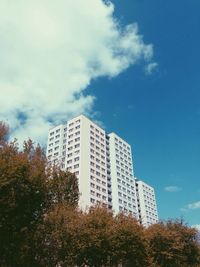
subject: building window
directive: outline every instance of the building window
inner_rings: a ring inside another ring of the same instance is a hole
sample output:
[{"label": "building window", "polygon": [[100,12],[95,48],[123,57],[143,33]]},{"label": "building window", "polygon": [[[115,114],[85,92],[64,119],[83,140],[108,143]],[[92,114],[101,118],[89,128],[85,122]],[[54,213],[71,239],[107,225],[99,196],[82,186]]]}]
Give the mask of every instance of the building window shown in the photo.
[{"label": "building window", "polygon": [[98,165],[95,166],[97,167],[95,168],[100,169],[100,166]]},{"label": "building window", "polygon": [[91,203],[95,203],[95,199],[91,198],[90,197],[90,201]]},{"label": "building window", "polygon": [[75,157],[74,160],[75,162],[79,161],[79,157]]},{"label": "building window", "polygon": [[76,136],[80,134],[80,131],[78,131],[76,132],[75,133]]},{"label": "building window", "polygon": [[73,147],[76,148],[80,147],[80,144],[77,144]]},{"label": "building window", "polygon": [[91,177],[90,175],[91,180],[95,181],[95,177],[91,175]]},{"label": "building window", "polygon": [[95,195],[95,191],[91,190],[90,191],[91,195]]},{"label": "building window", "polygon": [[90,186],[93,188],[95,188],[95,184],[94,183],[90,183]]},{"label": "building window", "polygon": [[96,139],[96,144],[99,145],[101,143],[97,140]]},{"label": "building window", "polygon": [[101,183],[101,180],[97,178],[97,180],[96,178],[97,183]]},{"label": "building window", "polygon": [[80,153],[80,150],[76,150],[74,153],[74,155],[76,155]]}]

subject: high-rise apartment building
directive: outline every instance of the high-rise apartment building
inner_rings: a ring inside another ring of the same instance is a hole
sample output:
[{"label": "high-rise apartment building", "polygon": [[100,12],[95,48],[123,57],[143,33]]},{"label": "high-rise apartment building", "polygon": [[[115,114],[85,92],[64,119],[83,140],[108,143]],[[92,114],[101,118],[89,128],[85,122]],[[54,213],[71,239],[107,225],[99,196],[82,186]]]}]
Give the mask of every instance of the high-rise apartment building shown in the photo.
[{"label": "high-rise apartment building", "polygon": [[158,222],[158,215],[156,201],[155,195],[154,188],[152,187],[140,180],[136,179],[136,186],[138,207],[139,215],[139,219],[141,223],[142,224],[147,227],[152,224]]},{"label": "high-rise apartment building", "polygon": [[67,170],[76,174],[79,182],[80,200],[79,204],[81,208],[85,208],[97,203],[105,203],[111,208],[112,203],[111,198],[111,191],[109,191],[110,183],[109,185],[110,180],[108,176],[109,171],[107,166],[108,156],[108,145],[106,142],[106,134],[104,130],[84,116],[81,115],[69,121],[68,121],[66,125],[61,125],[54,128],[49,131],[47,154],[48,160],[52,163],[60,164],[62,168]]},{"label": "high-rise apartment building", "polygon": [[112,190],[112,205],[115,212],[125,211],[131,213],[136,217],[138,217],[138,212],[136,192],[136,188],[133,170],[131,146],[121,138],[114,133],[108,135],[109,139],[110,159],[110,166]]},{"label": "high-rise apartment building", "polygon": [[[100,127],[95,123],[83,115],[81,115],[70,120],[65,124],[57,126],[49,130],[47,149],[47,157],[50,163],[55,164],[59,164],[61,168],[69,171],[75,173],[78,179],[79,183],[80,198],[79,203],[80,207],[84,209],[97,203],[101,203],[116,212],[124,211],[133,215],[137,218],[143,218],[144,214],[140,215],[142,204],[138,204],[140,200],[138,196],[141,191],[136,186],[136,181],[134,176],[131,147],[128,143],[114,133],[108,134]],[[142,199],[144,198],[142,194]]]}]

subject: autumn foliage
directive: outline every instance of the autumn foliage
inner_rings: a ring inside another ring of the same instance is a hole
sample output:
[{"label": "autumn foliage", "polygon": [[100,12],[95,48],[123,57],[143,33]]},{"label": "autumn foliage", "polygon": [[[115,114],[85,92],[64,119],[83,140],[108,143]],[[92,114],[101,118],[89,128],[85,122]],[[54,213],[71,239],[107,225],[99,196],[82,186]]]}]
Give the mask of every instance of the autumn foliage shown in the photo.
[{"label": "autumn foliage", "polygon": [[93,267],[173,267],[200,266],[200,246],[196,229],[189,227],[180,220],[174,221],[160,222],[151,226],[147,229],[141,226],[136,219],[129,215],[121,214],[115,215],[102,206],[93,207],[86,211],[82,211],[78,209],[79,194],[78,189],[78,182],[74,174],[62,171],[57,166],[49,167],[43,149],[39,146],[35,146],[31,140],[24,143],[24,147],[20,150],[16,141],[8,142],[8,127],[0,122],[0,267],[16,267],[20,266],[29,267],[82,267],[86,266]]},{"label": "autumn foliage", "polygon": [[20,150],[16,141],[10,142],[7,141],[8,133],[8,127],[2,123],[0,125],[0,266],[34,266],[36,260],[35,255],[34,238],[38,225],[42,224],[45,218],[51,210],[55,208],[57,204],[69,205],[73,207],[77,207],[79,193],[78,192],[78,184],[75,175],[61,171],[58,167],[51,168],[48,166],[44,152],[40,146],[35,146],[31,140],[24,142],[23,150]]}]

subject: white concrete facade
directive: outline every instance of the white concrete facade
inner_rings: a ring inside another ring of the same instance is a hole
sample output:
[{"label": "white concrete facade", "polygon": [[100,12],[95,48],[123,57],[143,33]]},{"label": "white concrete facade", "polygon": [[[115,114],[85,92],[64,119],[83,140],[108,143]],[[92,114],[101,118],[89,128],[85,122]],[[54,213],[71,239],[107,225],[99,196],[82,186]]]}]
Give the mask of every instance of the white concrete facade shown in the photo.
[{"label": "white concrete facade", "polygon": [[[51,164],[59,164],[62,169],[75,173],[78,179],[80,195],[79,206],[84,209],[96,204],[101,203],[111,209],[116,213],[122,211],[130,213],[138,219],[147,216],[150,211],[145,210],[146,207],[144,203],[145,197],[144,191],[138,181],[136,186],[136,180],[134,176],[131,146],[124,140],[114,133],[107,134],[102,128],[83,115],[81,115],[70,120],[66,123],[55,127],[49,130],[47,148],[47,158]],[[152,223],[156,221],[152,219],[147,221],[141,220],[142,224],[148,224],[150,220]]]},{"label": "white concrete facade", "polygon": [[107,174],[106,138],[106,134],[104,130],[88,119],[87,117],[81,115],[69,121],[64,125],[60,125],[50,130],[48,135],[47,158],[51,163],[59,164],[64,169],[76,174],[79,182],[80,200],[79,204],[81,208],[85,208],[97,203],[104,203],[107,205],[109,201],[108,195]]},{"label": "white concrete facade", "polygon": [[140,180],[136,179],[137,196],[138,206],[139,217],[140,223],[146,227],[147,227],[150,225],[158,222],[158,216],[156,200],[154,188],[152,187]]},{"label": "white concrete facade", "polygon": [[114,133],[110,133],[109,136],[110,158],[110,164],[112,191],[112,204],[113,210],[117,213],[121,211],[133,214],[137,218],[138,216],[136,190],[135,180],[134,177],[132,159],[131,146],[121,138]]}]

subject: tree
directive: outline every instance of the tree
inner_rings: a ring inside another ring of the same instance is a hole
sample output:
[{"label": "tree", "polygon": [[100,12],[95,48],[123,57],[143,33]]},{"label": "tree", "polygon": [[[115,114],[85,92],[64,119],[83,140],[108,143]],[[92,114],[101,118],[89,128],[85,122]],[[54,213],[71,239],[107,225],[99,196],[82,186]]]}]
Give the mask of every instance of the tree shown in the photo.
[{"label": "tree", "polygon": [[48,182],[48,195],[51,205],[61,204],[66,204],[70,206],[76,207],[78,206],[79,196],[78,181],[74,173],[69,173],[71,172],[64,171],[59,168],[55,166],[51,167],[50,165],[47,172],[49,177]]},{"label": "tree", "polygon": [[200,248],[197,239],[197,230],[189,227],[179,220],[175,221],[170,220],[165,223],[161,222],[153,225],[146,229],[146,233],[149,249],[149,256],[152,262],[152,266],[167,267],[180,267],[195,266],[199,266],[200,262]]},{"label": "tree", "polygon": [[87,212],[81,212],[63,205],[56,205],[54,209],[46,215],[43,223],[39,226],[37,236],[36,234],[37,250],[37,258],[42,267],[47,266],[52,267],[56,266],[65,267],[77,266],[81,267],[85,266],[94,267],[116,266],[120,265],[124,267],[136,266],[134,267],[148,266],[148,258],[143,227],[132,217],[121,214],[114,217],[110,211],[101,206],[91,207]]},{"label": "tree", "polygon": [[45,190],[45,169],[40,166],[43,159],[43,151],[38,147],[35,149],[32,148],[28,154],[24,148],[24,151],[20,152],[15,141],[14,143],[4,144],[0,149],[0,225],[0,230],[1,244],[0,248],[1,260],[9,266],[18,266],[18,261],[20,266],[22,258],[24,258],[25,251],[27,248],[27,242],[25,245],[24,241],[30,233],[39,219],[43,211],[43,208],[46,191]]},{"label": "tree", "polygon": [[148,257],[145,238],[144,231],[143,227],[139,224],[137,220],[130,215],[126,215],[122,213],[119,214],[114,217],[114,222],[112,230],[110,234],[110,242],[112,250],[112,263],[117,267],[120,263],[124,267],[134,266],[135,267],[148,266]]},{"label": "tree", "polygon": [[2,146],[7,141],[8,137],[9,128],[8,125],[7,125],[4,123],[0,121],[0,146]]},{"label": "tree", "polygon": [[44,151],[39,145],[35,147],[31,140],[26,141],[22,150],[20,150],[16,141],[8,142],[7,138],[8,134],[8,127],[4,124],[0,122],[0,256],[0,266],[34,266],[35,262],[35,256],[32,247],[34,233],[39,223],[43,221],[44,215],[57,204],[61,202],[76,207],[78,200],[78,186],[76,177],[72,174],[61,171],[58,167],[52,168],[48,166]]},{"label": "tree", "polygon": [[112,213],[103,207],[98,205],[89,209],[89,211],[84,213],[79,224],[79,229],[77,239],[79,240],[77,250],[78,248],[77,254],[77,258],[76,262],[77,266],[89,266],[94,267],[109,266],[110,262],[111,250],[109,239],[110,239],[110,230],[112,226],[113,222],[113,217]]},{"label": "tree", "polygon": [[75,266],[77,256],[79,252],[77,248],[79,242],[77,237],[78,231],[78,226],[80,223],[82,214],[76,209],[74,207],[61,204],[56,204],[54,208],[45,215],[43,222],[39,225],[35,234],[34,238],[36,257],[38,264],[42,267],[53,267],[57,266],[64,267],[68,267]]},{"label": "tree", "polygon": [[93,207],[87,212],[82,212],[68,206],[61,204],[57,204],[51,212],[47,213],[42,224],[38,227],[38,231],[35,237],[37,252],[37,259],[41,266],[47,266],[51,267],[58,266],[62,267],[79,266],[93,266],[95,267],[106,266],[109,261],[109,257],[111,249],[109,242],[109,230],[112,223],[112,214],[108,212],[105,208],[97,207]]}]

